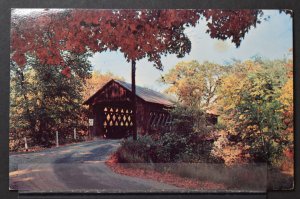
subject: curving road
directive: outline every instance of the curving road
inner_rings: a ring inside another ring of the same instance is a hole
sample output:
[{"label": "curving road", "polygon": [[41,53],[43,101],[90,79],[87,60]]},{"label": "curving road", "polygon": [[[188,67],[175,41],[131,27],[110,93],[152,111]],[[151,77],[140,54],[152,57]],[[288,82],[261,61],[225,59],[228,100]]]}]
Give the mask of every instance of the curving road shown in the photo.
[{"label": "curving road", "polygon": [[143,179],[116,174],[106,166],[104,162],[109,156],[113,152],[117,149],[120,144],[120,140],[98,140],[88,142],[73,144],[66,146],[44,150],[39,152],[18,154],[10,155],[10,189],[29,192],[53,191],[54,192],[141,192],[158,192],[165,191],[169,192],[182,190],[180,188],[151,180]]}]

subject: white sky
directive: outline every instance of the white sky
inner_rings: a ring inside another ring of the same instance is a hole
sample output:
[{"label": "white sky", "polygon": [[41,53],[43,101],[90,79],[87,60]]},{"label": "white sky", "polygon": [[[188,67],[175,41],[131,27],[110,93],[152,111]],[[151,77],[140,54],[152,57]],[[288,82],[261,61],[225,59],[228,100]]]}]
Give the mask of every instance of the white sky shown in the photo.
[{"label": "white sky", "polygon": [[[177,63],[181,61],[197,60],[200,62],[209,61],[221,64],[225,64],[233,59],[246,60],[257,55],[267,59],[278,59],[283,58],[288,54],[288,50],[292,47],[293,42],[292,33],[292,20],[289,15],[281,14],[276,10],[265,10],[265,15],[269,15],[270,19],[259,24],[258,24],[256,28],[252,28],[246,35],[239,48],[236,48],[234,44],[229,41],[224,42],[216,39],[211,39],[209,35],[205,33],[206,29],[207,29],[204,22],[200,22],[196,27],[187,28],[186,31],[192,43],[192,48],[190,54],[180,59],[173,55],[169,55],[161,59],[164,67],[164,71],[160,71],[153,67],[153,64],[144,59],[137,62],[136,81],[138,85],[145,86],[160,91],[164,90],[166,87],[157,82],[161,75],[165,73]],[[111,72],[117,75],[124,77],[127,82],[131,82],[131,65],[125,59],[122,53],[118,52],[104,52],[95,54],[91,60],[94,69],[99,70],[102,72]]]}]

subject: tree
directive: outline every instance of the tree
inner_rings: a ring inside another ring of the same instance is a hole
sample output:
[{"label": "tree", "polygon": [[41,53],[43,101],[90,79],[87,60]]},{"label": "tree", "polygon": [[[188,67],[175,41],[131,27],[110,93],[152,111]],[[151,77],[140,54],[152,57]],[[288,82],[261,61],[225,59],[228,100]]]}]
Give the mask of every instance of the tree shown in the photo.
[{"label": "tree", "polygon": [[245,87],[248,83],[247,80],[246,82],[248,73],[253,72],[254,72],[260,69],[261,67],[260,65],[251,61],[247,61],[243,62],[238,61],[233,64],[233,66],[228,66],[229,70],[222,78],[219,89],[218,90],[217,95],[220,96],[217,105],[222,113],[225,113],[220,117],[225,117],[224,119],[227,120],[227,126],[229,127],[233,125],[226,117],[230,118],[231,118],[234,112],[237,105],[240,101],[241,100],[241,96],[240,94]]},{"label": "tree", "polygon": [[289,133],[290,140],[292,141],[293,139],[293,123],[294,119],[293,118],[294,114],[293,93],[293,80],[291,77],[282,88],[281,90],[281,94],[279,99],[283,105],[282,110],[285,117],[284,122],[287,126],[286,133]]},{"label": "tree", "polygon": [[63,74],[65,69],[61,66],[44,65],[40,67],[40,63],[36,61],[35,57],[28,57],[28,62],[22,69],[11,62],[11,91],[10,122],[10,131],[17,136],[29,136],[34,144],[46,146],[50,146],[55,138],[55,131],[58,130],[60,134],[60,139],[62,143],[73,132],[73,128],[81,129],[84,125],[82,123],[81,105],[83,101],[82,97],[85,81],[90,75],[91,66],[88,60],[89,54],[78,55],[74,54],[69,54],[68,58],[74,63],[76,63],[76,67],[74,66],[71,73],[68,73],[68,78]]},{"label": "tree", "polygon": [[91,10],[76,9],[72,10],[47,10],[37,15],[24,16],[20,17],[17,13],[12,12],[11,28],[11,48],[13,56],[12,58],[20,67],[26,63],[25,53],[32,53],[37,54],[38,59],[43,62],[60,65],[62,62],[68,65],[72,66],[72,63],[67,64],[61,51],[67,50],[79,53],[83,53],[87,51],[98,52],[109,50],[120,50],[128,61],[135,61],[147,57],[149,61],[154,62],[156,67],[161,69],[162,65],[160,59],[161,55],[169,53],[175,54],[181,57],[190,51],[191,46],[190,41],[184,32],[185,27],[190,26],[195,26],[200,17],[207,20],[208,31],[212,38],[216,38],[225,40],[231,38],[234,43],[239,46],[242,39],[251,27],[261,22],[263,14],[261,10],[197,10]]},{"label": "tree", "polygon": [[293,90],[294,92],[293,85],[293,60],[289,59],[286,65],[288,72],[287,77],[288,75],[288,79],[281,89],[281,93],[279,99],[282,104],[282,111],[283,117],[284,115],[283,121],[285,125],[285,129],[284,129],[283,133],[286,137],[286,143],[285,154],[291,161],[292,162],[291,167],[293,167],[294,159],[293,155],[294,151],[294,101]]},{"label": "tree", "polygon": [[182,103],[191,107],[195,107],[199,109],[209,109],[215,102],[217,98],[216,93],[222,76],[225,72],[226,68],[217,64],[206,62],[201,64],[194,60],[187,62],[180,62],[166,74],[162,77],[161,81],[165,83],[170,85],[166,92],[175,94]]},{"label": "tree", "polygon": [[94,70],[96,71],[93,71],[90,78],[86,80],[86,84],[83,93],[83,99],[87,100],[90,97],[103,86],[109,81],[112,79],[116,79],[123,80],[124,82],[124,78],[117,76],[110,72],[106,73],[101,73],[100,71]]},{"label": "tree", "polygon": [[63,51],[70,51],[81,54],[88,51],[95,52],[100,52],[108,50],[119,51],[123,53],[128,62],[132,62],[132,93],[134,132],[134,138],[136,138],[135,112],[135,69],[136,61],[146,57],[150,61],[159,69],[163,68],[160,60],[161,56],[170,53],[181,57],[190,52],[191,47],[191,43],[184,31],[185,27],[190,26],[194,26],[201,17],[207,19],[208,32],[212,38],[216,38],[224,40],[229,38],[238,46],[245,35],[252,27],[261,22],[263,12],[260,10],[240,10],[236,11],[222,10],[83,10],[78,9],[74,10],[46,10],[38,15],[32,15],[24,17],[20,17],[13,12],[11,23],[11,49],[12,59],[18,66],[23,66],[27,63],[26,54],[35,54],[41,65],[47,64],[50,65],[61,65],[66,68],[65,73],[67,76],[70,72],[69,68],[73,66],[73,62],[66,62]]},{"label": "tree", "polygon": [[288,71],[285,66],[286,61],[277,60],[273,61],[261,61],[257,62],[249,61],[243,63],[239,62],[234,66],[229,74],[222,79],[222,83],[218,94],[223,97],[218,102],[221,108],[222,116],[226,122],[227,128],[232,136],[236,138],[236,142],[242,143],[244,147],[244,153],[249,153],[254,161],[262,161],[272,165],[281,157],[284,149],[289,143],[287,136],[283,133],[286,128],[284,122],[284,116],[281,111],[283,107],[280,98],[282,90],[282,86],[286,84]]}]

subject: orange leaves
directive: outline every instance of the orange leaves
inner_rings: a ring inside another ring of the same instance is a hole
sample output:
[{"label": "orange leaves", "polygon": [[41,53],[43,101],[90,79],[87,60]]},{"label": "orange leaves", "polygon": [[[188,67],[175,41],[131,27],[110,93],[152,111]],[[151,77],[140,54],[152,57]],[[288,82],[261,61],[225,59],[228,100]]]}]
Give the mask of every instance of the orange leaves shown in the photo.
[{"label": "orange leaves", "polygon": [[48,49],[44,48],[39,48],[41,49],[37,49],[36,52],[37,57],[40,61],[41,64],[45,64],[47,62],[51,62],[50,54]]},{"label": "orange leaves", "polygon": [[284,106],[285,110],[289,112],[293,112],[293,103],[294,105],[293,98],[294,100],[293,95],[293,78],[289,78],[288,80],[283,87],[281,91],[281,95],[279,99]]},{"label": "orange leaves", "polygon": [[[159,54],[164,54],[169,51],[176,54],[189,52],[189,48],[182,47],[181,49],[178,48],[174,49],[175,44],[171,44],[181,41],[172,39],[178,35],[183,34],[182,29],[180,34],[172,29],[177,29],[185,23],[191,23],[188,18],[182,18],[182,16],[188,16],[180,14],[181,18],[178,17],[180,13],[188,12],[190,16],[193,15],[197,15],[197,13],[191,10],[125,10],[112,11],[94,10],[90,11],[84,11],[83,14],[85,19],[85,28],[92,32],[91,35],[95,35],[95,36],[101,45],[107,47],[111,50],[116,50],[118,49],[123,52],[128,61],[141,59],[147,56],[149,57],[149,61],[154,61],[159,66],[161,66]],[[79,38],[82,39],[85,44],[92,49],[97,49],[97,47],[93,41],[88,41],[80,35]],[[90,18],[96,15],[100,16],[96,26],[100,28],[95,28],[95,24],[91,23]],[[83,10],[78,10],[73,12],[77,14]],[[99,46],[99,50],[106,49]]]},{"label": "orange leaves", "polygon": [[281,90],[281,95],[279,99],[280,101],[283,105],[283,121],[286,127],[285,131],[282,133],[285,133],[288,137],[288,139],[290,143],[290,147],[294,145],[292,143],[294,139],[293,135],[294,133],[294,109],[293,86],[293,79],[294,78],[290,77]]},{"label": "orange leaves", "polygon": [[24,54],[19,52],[16,52],[12,57],[12,58],[18,65],[22,67],[23,66],[26,64],[26,58]]},{"label": "orange leaves", "polygon": [[289,158],[293,158],[294,156],[294,154],[293,150],[288,149],[284,151],[284,155]]},{"label": "orange leaves", "polygon": [[137,29],[136,30],[137,25],[135,24],[130,24],[129,26],[131,31],[134,33]]},{"label": "orange leaves", "polygon": [[69,66],[66,66],[61,72],[62,74],[69,78],[71,77],[71,70]]},{"label": "orange leaves", "polygon": [[124,80],[123,78],[116,76],[111,73],[107,73],[103,74],[98,71],[93,71],[92,73],[92,77],[86,80],[86,86],[83,93],[83,96],[85,100],[87,99],[95,93],[100,88],[106,83],[112,79],[115,79]]},{"label": "orange leaves", "polygon": [[213,10],[209,9],[202,12],[204,16],[208,22],[208,28],[207,32],[209,33],[212,38],[216,38],[224,40],[232,37],[232,42],[235,43],[237,47],[239,46],[246,33],[250,30],[251,27],[255,27],[257,23],[260,23],[260,18],[258,17],[262,15],[262,10]]},{"label": "orange leaves", "polygon": [[254,10],[225,11],[221,10],[113,10],[79,9],[57,11],[51,10],[44,12],[39,16],[29,16],[25,19],[18,18],[17,16],[13,16],[12,25],[12,33],[11,46],[12,52],[17,54],[12,58],[19,64],[23,64],[27,60],[20,54],[25,54],[28,52],[36,52],[42,63],[59,64],[58,60],[62,61],[60,53],[50,53],[54,51],[70,51],[78,53],[84,53],[88,50],[95,52],[99,52],[107,50],[120,50],[128,60],[137,60],[147,57],[149,61],[154,62],[158,69],[162,69],[162,65],[160,60],[161,56],[170,53],[182,57],[191,50],[191,42],[185,34],[184,30],[186,26],[195,26],[201,15],[212,22],[208,22],[209,32],[213,38],[225,39],[232,37],[232,41],[238,46],[247,31],[258,22],[258,17],[262,11]]}]

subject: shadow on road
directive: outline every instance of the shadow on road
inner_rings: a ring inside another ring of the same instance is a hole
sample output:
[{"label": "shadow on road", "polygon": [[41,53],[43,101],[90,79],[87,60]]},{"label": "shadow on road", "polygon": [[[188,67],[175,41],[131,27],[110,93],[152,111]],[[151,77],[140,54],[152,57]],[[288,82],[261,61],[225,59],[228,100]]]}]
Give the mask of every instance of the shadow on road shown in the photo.
[{"label": "shadow on road", "polygon": [[65,156],[57,159],[54,161],[55,164],[60,163],[77,163],[85,161],[103,161],[107,159],[110,154],[114,151],[114,146],[110,145],[107,145],[96,148],[90,151],[84,152],[75,151],[71,153],[69,153]]}]

